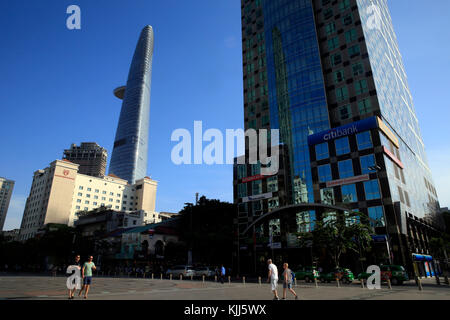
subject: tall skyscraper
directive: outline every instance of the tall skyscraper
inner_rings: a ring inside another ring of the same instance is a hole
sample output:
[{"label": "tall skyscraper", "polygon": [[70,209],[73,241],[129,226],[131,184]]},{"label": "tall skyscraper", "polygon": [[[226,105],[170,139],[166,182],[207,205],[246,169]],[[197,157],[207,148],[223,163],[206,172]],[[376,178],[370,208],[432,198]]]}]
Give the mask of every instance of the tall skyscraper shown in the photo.
[{"label": "tall skyscraper", "polygon": [[0,231],[2,231],[5,223],[6,217],[8,211],[9,205],[13,190],[14,186],[14,181],[4,178],[0,177]]},{"label": "tall skyscraper", "polygon": [[80,147],[73,143],[69,149],[64,150],[63,158],[68,160],[79,165],[78,173],[92,176],[97,177],[103,177],[105,173],[107,161],[107,150],[94,142],[82,142]]},{"label": "tall skyscraper", "polygon": [[[280,129],[280,142],[287,151],[289,169],[285,177],[290,184],[274,186],[279,178],[259,176],[259,165],[235,165],[234,180],[234,198],[239,210],[236,222],[239,235],[236,246],[242,265],[255,265],[268,249],[264,241],[271,239],[272,254],[280,258],[296,246],[295,233],[310,230],[325,211],[358,211],[368,216],[376,234],[384,237],[388,250],[379,253],[377,262],[395,262],[406,265],[412,252],[429,253],[429,239],[441,226],[438,200],[428,165],[419,127],[386,0],[241,0],[242,17],[245,129]],[[258,194],[266,194],[271,190],[268,197],[258,198]]]},{"label": "tall skyscraper", "polygon": [[153,30],[151,26],[146,26],[142,31],[136,47],[130,69],[126,86],[115,89],[114,93],[118,98],[123,99],[122,107],[115,137],[109,171],[132,184],[137,180],[145,177],[147,168],[150,107],[151,72],[152,68],[153,44]]}]

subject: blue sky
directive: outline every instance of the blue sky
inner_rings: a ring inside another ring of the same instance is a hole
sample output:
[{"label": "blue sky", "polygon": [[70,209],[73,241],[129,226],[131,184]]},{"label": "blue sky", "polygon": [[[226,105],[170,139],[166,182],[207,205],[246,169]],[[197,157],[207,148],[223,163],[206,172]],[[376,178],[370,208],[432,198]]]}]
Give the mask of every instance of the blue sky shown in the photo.
[{"label": "blue sky", "polygon": [[[195,191],[210,197],[232,202],[232,167],[228,165],[173,165],[170,158],[171,149],[176,144],[170,141],[171,134],[177,127],[192,130],[194,120],[202,120],[204,130],[211,128],[243,128],[243,112],[240,1],[236,0],[164,0],[103,0],[39,1],[9,0],[0,2],[0,87],[2,99],[0,103],[0,121],[3,134],[0,143],[0,175],[16,181],[13,195],[4,230],[19,227],[26,198],[29,192],[34,171],[46,167],[52,161],[61,157],[64,149],[75,143],[95,141],[111,152],[121,104],[111,93],[114,88],[125,83],[134,49],[141,29],[148,24],[153,26],[155,34],[155,49],[153,63],[148,174],[159,181],[156,210],[178,212],[185,202],[194,202]],[[431,7],[427,2],[416,0],[391,0],[390,6],[394,27],[397,34],[429,159],[440,201],[442,206],[450,206],[450,190],[447,186],[450,178],[450,147],[448,143],[450,107],[448,98],[450,63],[450,22],[448,18],[450,4],[449,0],[434,0]],[[80,5],[82,18],[81,30],[70,31],[66,27],[66,8],[72,4]]]}]

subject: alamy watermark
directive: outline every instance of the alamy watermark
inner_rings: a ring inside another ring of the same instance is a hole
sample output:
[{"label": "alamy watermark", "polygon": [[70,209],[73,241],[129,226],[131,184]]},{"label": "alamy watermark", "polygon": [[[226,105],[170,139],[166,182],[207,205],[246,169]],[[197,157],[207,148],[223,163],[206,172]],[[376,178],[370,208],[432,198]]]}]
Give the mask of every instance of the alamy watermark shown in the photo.
[{"label": "alamy watermark", "polygon": [[[273,129],[269,130],[265,129],[254,130],[256,129],[226,129],[224,134],[218,129],[211,128],[203,132],[203,125],[202,121],[194,121],[193,135],[193,139],[190,131],[184,128],[180,128],[173,131],[171,137],[171,142],[179,142],[172,148],[171,155],[171,159],[173,163],[177,165],[186,164],[205,164],[209,165],[218,164],[234,164],[236,159],[236,164],[261,164],[261,175],[273,175],[277,173],[279,169],[279,129]],[[245,139],[248,139],[248,157],[238,156],[245,154]],[[208,142],[207,146],[203,147],[203,142]]]},{"label": "alamy watermark", "polygon": [[67,18],[66,23],[66,25],[69,30],[72,30],[77,29],[77,30],[81,29],[81,10],[79,6],[77,5],[71,5],[67,7],[66,13],[71,15]]}]

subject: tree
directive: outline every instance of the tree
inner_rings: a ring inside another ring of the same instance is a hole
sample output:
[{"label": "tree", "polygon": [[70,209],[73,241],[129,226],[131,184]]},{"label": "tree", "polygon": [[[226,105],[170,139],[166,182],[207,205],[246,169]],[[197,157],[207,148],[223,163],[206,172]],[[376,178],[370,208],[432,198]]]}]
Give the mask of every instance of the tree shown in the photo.
[{"label": "tree", "polygon": [[317,221],[313,231],[309,233],[299,233],[300,245],[304,247],[309,245],[310,241],[315,250],[325,249],[333,261],[336,267],[339,267],[340,258],[344,253],[352,251],[361,255],[361,251],[365,251],[369,248],[372,241],[371,234],[373,229],[366,222],[367,220],[364,214],[359,212],[349,212],[349,213],[337,215],[336,213],[325,213],[321,220]]},{"label": "tree", "polygon": [[179,231],[181,241],[189,245],[192,249],[194,262],[198,263],[201,262],[207,264],[231,263],[232,248],[233,240],[233,220],[236,208],[233,204],[214,199],[208,199],[203,195],[196,206],[188,202],[180,212]]}]

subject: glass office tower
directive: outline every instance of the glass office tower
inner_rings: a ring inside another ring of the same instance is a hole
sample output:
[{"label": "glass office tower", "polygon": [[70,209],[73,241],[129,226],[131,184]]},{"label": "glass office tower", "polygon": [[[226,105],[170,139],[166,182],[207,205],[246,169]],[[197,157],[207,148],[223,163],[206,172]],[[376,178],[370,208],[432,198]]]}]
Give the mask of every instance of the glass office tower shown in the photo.
[{"label": "glass office tower", "polygon": [[[286,177],[290,184],[276,187],[279,194],[288,194],[287,203],[279,203],[279,207],[302,204],[311,204],[311,208],[299,207],[294,219],[268,215],[266,220],[257,220],[260,215],[277,209],[263,202],[255,207],[266,209],[255,215],[253,203],[241,204],[259,193],[265,194],[274,182],[262,176],[259,188],[254,188],[257,170],[250,170],[236,164],[234,174],[234,200],[245,213],[239,212],[236,222],[239,233],[238,256],[251,256],[256,262],[264,253],[265,243],[258,244],[258,232],[262,233],[261,240],[273,239],[273,230],[280,230],[280,240],[270,254],[284,256],[296,245],[290,239],[290,233],[304,231],[305,223],[310,223],[310,231],[314,226],[314,219],[320,219],[320,213],[314,209],[314,204],[325,204],[362,212],[370,218],[376,234],[386,236],[390,251],[385,261],[406,264],[411,252],[429,253],[429,238],[440,228],[439,205],[427,161],[419,127],[386,0],[241,0],[242,17],[245,129],[280,129],[280,140],[287,151],[290,171]],[[250,233],[240,233],[250,228]],[[297,222],[297,230],[291,226]]]},{"label": "glass office tower", "polygon": [[142,31],[136,47],[132,62],[130,68],[126,86],[117,88],[114,92],[117,97],[123,100],[120,116],[114,143],[109,171],[110,174],[114,174],[132,184],[137,180],[145,177],[147,169],[150,104],[151,73],[152,67],[153,45],[154,40],[153,35],[153,30],[151,26],[146,26]]}]

